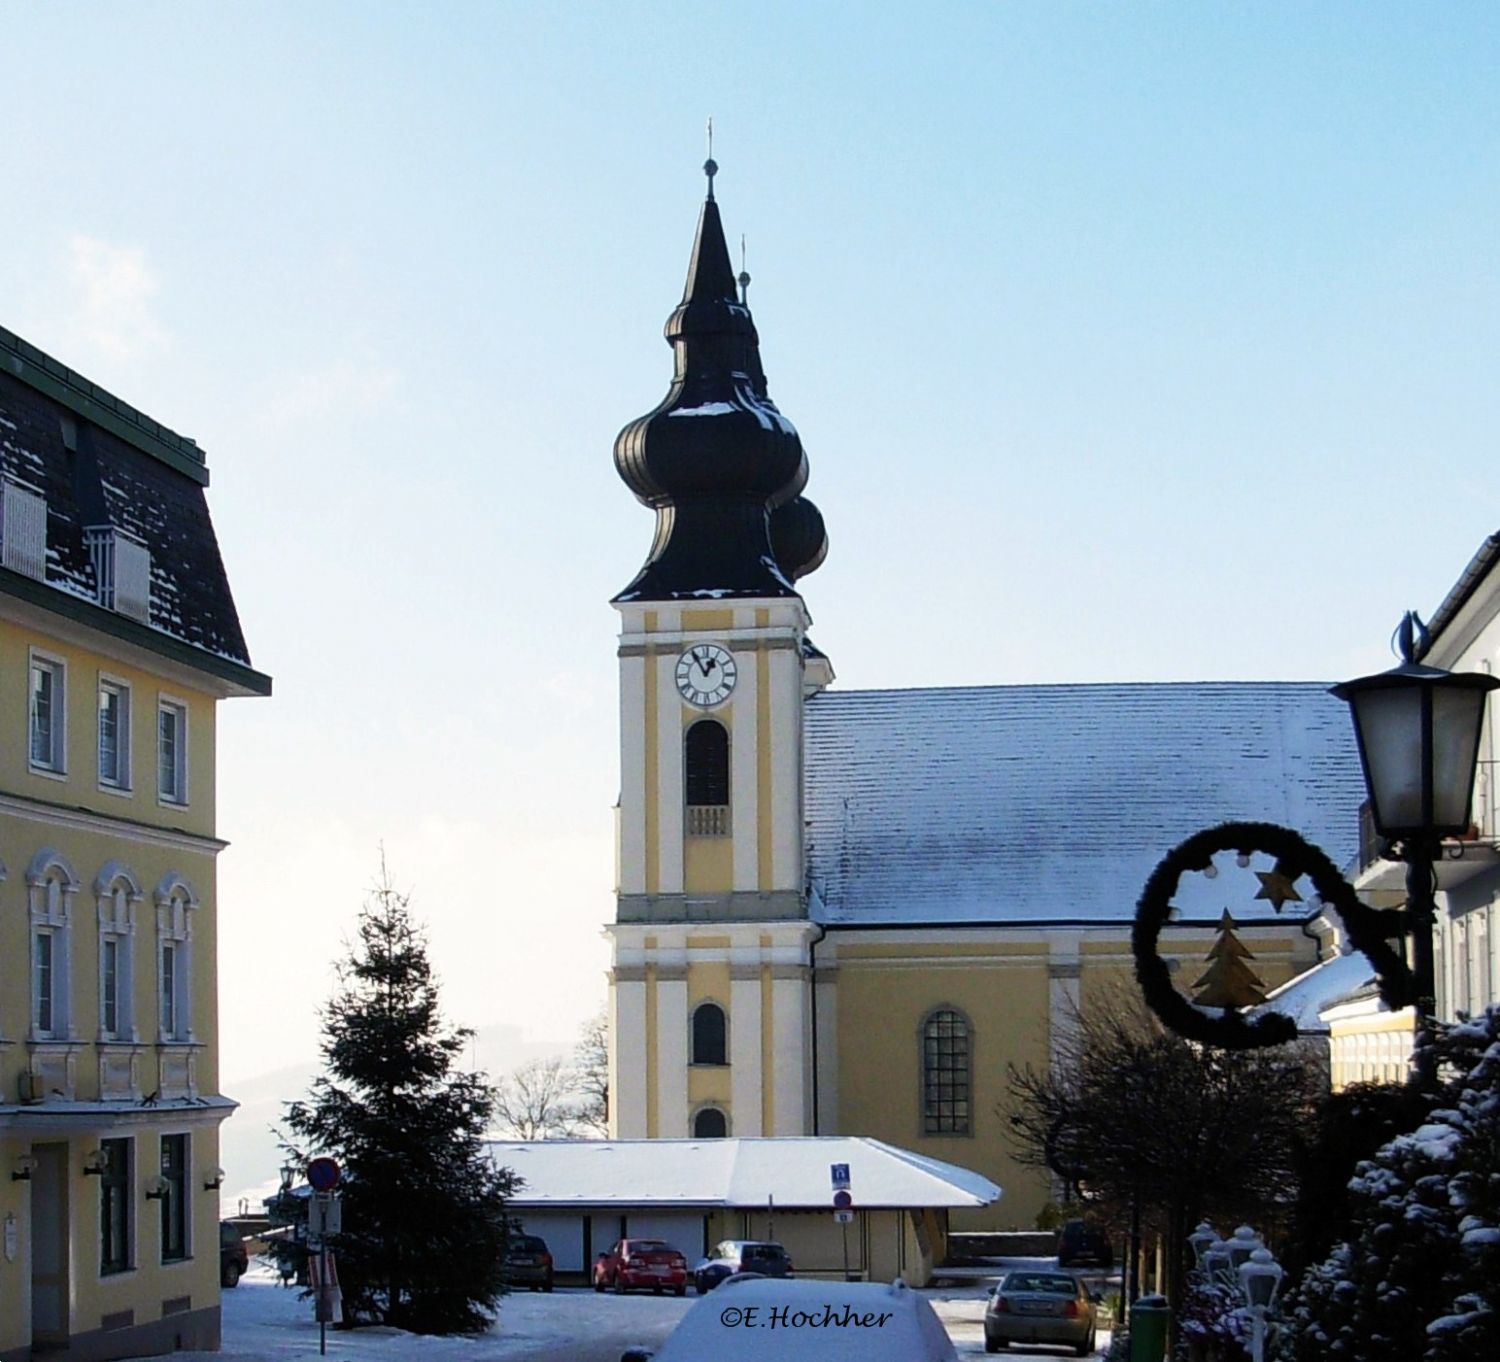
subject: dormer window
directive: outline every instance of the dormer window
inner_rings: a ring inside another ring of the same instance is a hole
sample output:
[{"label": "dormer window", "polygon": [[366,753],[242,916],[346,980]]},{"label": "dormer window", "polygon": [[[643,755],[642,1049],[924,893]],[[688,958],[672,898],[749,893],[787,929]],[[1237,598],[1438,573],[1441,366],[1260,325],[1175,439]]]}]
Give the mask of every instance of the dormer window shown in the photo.
[{"label": "dormer window", "polygon": [[90,551],[100,605],[144,623],[150,622],[151,554],[144,544],[127,533],[111,526],[88,528],[84,534]]},{"label": "dormer window", "polygon": [[45,496],[7,479],[0,482],[0,565],[38,580],[45,580],[47,513]]},{"label": "dormer window", "polygon": [[695,723],[686,731],[684,749],[684,774],[687,833],[691,836],[729,836],[731,831],[730,817],[729,735],[723,725],[713,719],[704,719]]}]

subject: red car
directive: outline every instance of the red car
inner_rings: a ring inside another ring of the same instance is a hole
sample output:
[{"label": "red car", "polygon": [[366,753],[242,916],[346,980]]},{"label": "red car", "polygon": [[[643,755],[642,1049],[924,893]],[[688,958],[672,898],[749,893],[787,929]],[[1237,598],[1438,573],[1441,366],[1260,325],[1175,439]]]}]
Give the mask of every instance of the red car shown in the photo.
[{"label": "red car", "polygon": [[626,1238],[616,1242],[608,1252],[600,1253],[593,1266],[593,1286],[597,1293],[611,1287],[617,1295],[633,1289],[650,1289],[657,1295],[669,1288],[679,1297],[686,1293],[687,1267],[685,1257],[676,1249],[660,1239]]}]

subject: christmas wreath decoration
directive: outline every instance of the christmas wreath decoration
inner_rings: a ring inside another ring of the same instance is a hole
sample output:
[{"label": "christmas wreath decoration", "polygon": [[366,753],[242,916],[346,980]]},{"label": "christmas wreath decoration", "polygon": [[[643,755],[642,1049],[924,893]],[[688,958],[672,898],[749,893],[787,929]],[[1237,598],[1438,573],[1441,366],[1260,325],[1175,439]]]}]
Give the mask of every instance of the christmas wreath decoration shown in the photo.
[{"label": "christmas wreath decoration", "polygon": [[1217,1018],[1194,1006],[1173,986],[1167,963],[1158,952],[1159,935],[1170,919],[1173,898],[1184,873],[1209,871],[1215,853],[1232,851],[1245,859],[1257,851],[1275,858],[1272,873],[1257,872],[1263,887],[1257,897],[1268,899],[1279,914],[1284,902],[1300,899],[1293,886],[1296,880],[1306,875],[1325,907],[1337,915],[1355,948],[1364,954],[1376,971],[1381,999],[1394,1010],[1415,1002],[1414,980],[1408,965],[1387,939],[1391,917],[1364,904],[1324,852],[1294,831],[1272,823],[1230,822],[1200,831],[1179,844],[1156,865],[1138,900],[1132,935],[1136,974],[1147,1003],[1168,1028],[1191,1040],[1227,1049],[1248,1049],[1288,1042],[1299,1034],[1293,1019],[1268,1011],[1252,1022],[1230,1008]]}]

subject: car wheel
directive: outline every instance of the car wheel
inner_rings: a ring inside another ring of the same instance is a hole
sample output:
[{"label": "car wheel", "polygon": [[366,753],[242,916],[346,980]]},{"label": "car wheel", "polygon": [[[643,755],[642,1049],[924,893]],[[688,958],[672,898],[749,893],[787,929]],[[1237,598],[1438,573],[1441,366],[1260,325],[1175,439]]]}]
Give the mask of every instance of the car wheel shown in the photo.
[{"label": "car wheel", "polygon": [[232,1261],[223,1265],[221,1269],[221,1285],[225,1288],[236,1288],[240,1279],[241,1271],[238,1263]]},{"label": "car wheel", "polygon": [[984,1344],[986,1353],[996,1353],[1002,1350],[1006,1346],[1002,1341],[991,1339],[987,1337]]},{"label": "car wheel", "polygon": [[542,1287],[543,1293],[552,1293],[554,1284],[553,1279],[549,1276]]},{"label": "car wheel", "polygon": [[625,1282],[622,1275],[617,1273],[614,1279],[613,1286],[615,1294],[623,1296],[627,1290]]},{"label": "car wheel", "polygon": [[1092,1355],[1096,1350],[1096,1341],[1092,1332],[1084,1343],[1077,1345],[1075,1350],[1080,1357],[1086,1357]]},{"label": "car wheel", "polygon": [[595,1275],[593,1283],[593,1288],[596,1293],[603,1293],[605,1289],[605,1285],[603,1279],[599,1275]]},{"label": "car wheel", "polygon": [[683,1284],[674,1288],[674,1294],[679,1297],[685,1296],[686,1292],[686,1283]]}]

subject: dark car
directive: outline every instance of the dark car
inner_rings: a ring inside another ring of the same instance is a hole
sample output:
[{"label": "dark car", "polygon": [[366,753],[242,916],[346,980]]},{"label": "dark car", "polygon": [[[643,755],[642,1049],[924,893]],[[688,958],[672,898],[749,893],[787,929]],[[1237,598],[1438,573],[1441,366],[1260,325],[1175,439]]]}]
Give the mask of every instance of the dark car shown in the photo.
[{"label": "dark car", "polygon": [[228,1221],[220,1221],[220,1266],[221,1286],[225,1288],[235,1288],[248,1268],[248,1251],[238,1227]]},{"label": "dark car", "polygon": [[668,1289],[680,1296],[685,1294],[687,1273],[686,1260],[679,1250],[662,1240],[641,1238],[637,1239],[626,1238],[616,1242],[609,1251],[599,1254],[593,1268],[593,1288],[598,1293],[610,1288],[618,1295],[633,1289],[650,1289],[657,1295]]},{"label": "dark car", "polygon": [[1057,1260],[1060,1267],[1077,1267],[1086,1266],[1108,1268],[1113,1267],[1113,1251],[1106,1235],[1082,1219],[1066,1221],[1059,1232],[1057,1247]]},{"label": "dark car", "polygon": [[1079,1356],[1089,1356],[1095,1349],[1097,1299],[1074,1277],[1063,1272],[1025,1271],[1009,1273],[992,1292],[983,1319],[985,1351],[992,1354],[1016,1343],[1060,1345],[1071,1346]]},{"label": "dark car", "polygon": [[552,1291],[554,1283],[553,1259],[543,1239],[536,1235],[524,1234],[512,1234],[508,1240],[504,1266],[505,1280],[512,1286],[524,1285],[533,1290]]},{"label": "dark car", "polygon": [[748,1241],[730,1240],[721,1242],[693,1270],[694,1287],[699,1295],[705,1294],[731,1276],[746,1274],[763,1277],[791,1278],[794,1274],[792,1262],[783,1245],[774,1241]]}]

